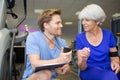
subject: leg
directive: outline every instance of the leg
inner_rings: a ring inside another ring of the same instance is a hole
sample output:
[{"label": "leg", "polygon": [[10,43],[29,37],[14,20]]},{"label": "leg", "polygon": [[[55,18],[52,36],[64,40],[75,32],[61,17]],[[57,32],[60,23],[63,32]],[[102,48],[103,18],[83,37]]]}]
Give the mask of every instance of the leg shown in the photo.
[{"label": "leg", "polygon": [[48,70],[45,70],[41,71],[34,73],[28,78],[26,79],[29,80],[51,80],[52,75],[50,71]]},{"label": "leg", "polygon": [[118,79],[120,80],[120,71],[117,75]]},{"label": "leg", "polygon": [[[81,80],[118,80],[118,79],[114,72],[107,70],[101,69],[103,68],[95,67],[90,67],[85,70],[80,72],[79,77],[80,75]],[[89,76],[88,77],[88,75],[89,75]]]}]

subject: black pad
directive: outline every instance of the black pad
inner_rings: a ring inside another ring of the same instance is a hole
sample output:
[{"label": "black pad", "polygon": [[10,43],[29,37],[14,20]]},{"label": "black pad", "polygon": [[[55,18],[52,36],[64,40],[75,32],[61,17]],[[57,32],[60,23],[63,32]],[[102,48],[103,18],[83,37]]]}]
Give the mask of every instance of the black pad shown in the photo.
[{"label": "black pad", "polygon": [[40,66],[35,68],[35,72],[37,72],[41,70],[48,70],[46,69],[51,70],[52,70],[56,68],[61,67],[67,63],[56,63],[54,64],[47,64],[43,66]]},{"label": "black pad", "polygon": [[64,47],[64,51],[63,49],[64,53],[71,51],[71,49],[66,47]]},{"label": "black pad", "polygon": [[118,52],[109,52],[109,56],[112,57],[118,57]]},{"label": "black pad", "polygon": [[25,51],[25,46],[14,46],[14,50],[16,54],[16,63],[24,63],[24,59]]}]

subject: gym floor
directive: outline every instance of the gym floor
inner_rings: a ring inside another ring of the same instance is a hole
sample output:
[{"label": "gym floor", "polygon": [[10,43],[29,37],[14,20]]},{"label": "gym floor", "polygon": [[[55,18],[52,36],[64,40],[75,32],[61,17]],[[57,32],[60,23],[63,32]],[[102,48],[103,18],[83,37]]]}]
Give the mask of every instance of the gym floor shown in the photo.
[{"label": "gym floor", "polygon": [[[71,69],[70,73],[69,73],[65,75],[58,75],[57,79],[55,80],[80,80],[78,76],[77,68],[72,64],[70,64]],[[23,65],[24,67],[23,63],[21,66],[21,64],[17,64],[17,69],[19,69],[20,70],[20,75],[17,77],[17,80],[21,80],[23,74],[22,75],[21,73],[23,73],[23,68],[24,68]],[[15,80],[14,78],[13,80]]]},{"label": "gym floor", "polygon": [[[73,56],[72,61],[70,63],[71,70],[70,73],[67,74],[66,75],[58,75],[57,79],[56,80],[80,80],[78,76],[78,71],[76,65],[77,62],[76,62],[77,60],[76,60],[77,58],[76,58],[76,55],[74,54],[72,55]],[[19,73],[18,73],[17,80],[21,80],[23,74],[22,74],[24,70],[24,60],[23,57],[24,57],[24,47],[15,47],[15,50],[16,50],[17,54],[16,58],[17,60],[16,61],[17,61],[17,64],[16,67]],[[22,55],[21,53],[23,53]],[[22,61],[22,62],[21,62]],[[13,77],[14,78],[14,77]],[[14,80],[14,79],[13,80]]]},{"label": "gym floor", "polygon": [[75,67],[71,64],[71,66],[70,64],[71,69],[70,73],[66,75],[59,75],[57,78],[57,80],[80,80],[78,76],[77,68]]}]

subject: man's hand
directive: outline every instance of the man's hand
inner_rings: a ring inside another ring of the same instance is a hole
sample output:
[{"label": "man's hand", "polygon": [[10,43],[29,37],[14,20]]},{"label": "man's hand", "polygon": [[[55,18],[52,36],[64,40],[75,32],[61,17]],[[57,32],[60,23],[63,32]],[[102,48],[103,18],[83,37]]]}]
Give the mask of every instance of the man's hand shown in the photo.
[{"label": "man's hand", "polygon": [[70,67],[69,64],[65,64],[63,67],[57,68],[55,69],[58,74],[66,74],[70,71]]}]

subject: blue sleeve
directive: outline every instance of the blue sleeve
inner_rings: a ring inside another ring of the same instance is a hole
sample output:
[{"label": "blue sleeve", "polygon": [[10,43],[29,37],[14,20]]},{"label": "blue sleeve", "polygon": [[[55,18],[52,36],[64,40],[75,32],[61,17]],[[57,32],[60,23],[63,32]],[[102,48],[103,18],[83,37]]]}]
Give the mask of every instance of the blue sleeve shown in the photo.
[{"label": "blue sleeve", "polygon": [[111,48],[116,46],[116,42],[113,34],[112,33],[111,31],[110,34],[110,45],[109,43],[110,47]]},{"label": "blue sleeve", "polygon": [[56,37],[57,43],[58,41],[58,46],[64,47],[68,47],[66,42],[67,41],[59,37]]},{"label": "blue sleeve", "polygon": [[62,38],[63,44],[64,47],[68,47],[66,41],[63,39]]},{"label": "blue sleeve", "polygon": [[26,54],[39,54],[39,48],[36,38],[35,39],[34,35],[30,34],[27,38],[26,43]]},{"label": "blue sleeve", "polygon": [[80,35],[77,35],[76,38],[76,50],[79,50],[83,48],[83,46],[81,40]]}]

